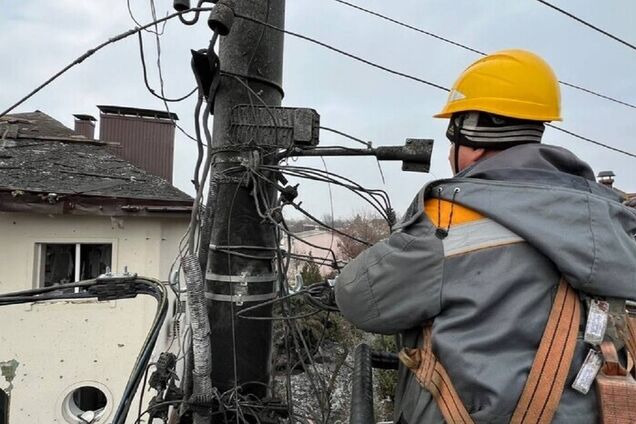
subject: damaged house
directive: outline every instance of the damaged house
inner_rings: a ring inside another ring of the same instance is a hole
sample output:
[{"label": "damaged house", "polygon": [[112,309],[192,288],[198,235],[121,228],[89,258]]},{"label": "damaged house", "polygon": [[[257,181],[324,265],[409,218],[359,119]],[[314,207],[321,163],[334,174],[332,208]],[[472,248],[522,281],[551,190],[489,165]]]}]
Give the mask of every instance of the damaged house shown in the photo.
[{"label": "damaged house", "polygon": [[75,115],[76,127],[74,131],[40,111],[10,115],[0,118],[0,292],[16,291],[93,278],[109,270],[120,272],[125,269],[146,276],[167,280],[178,251],[178,245],[188,226],[192,198],[171,185],[175,115],[171,116],[165,112],[101,105],[100,141],[93,139],[95,119],[88,115]]},{"label": "damaged house", "polygon": [[[167,281],[189,222],[192,198],[171,185],[175,115],[149,110],[100,106],[100,141],[94,139],[95,119],[88,115],[76,115],[74,131],[40,111],[0,117],[0,294],[94,278],[108,270],[128,272]],[[0,369],[10,377],[0,379],[0,423],[52,422],[57,423],[110,422],[150,329],[159,303],[149,295],[132,298],[100,301],[95,298],[70,301],[43,301],[2,307],[3,330],[0,334]],[[159,352],[180,347],[183,303],[168,290],[170,308],[156,345]]]}]

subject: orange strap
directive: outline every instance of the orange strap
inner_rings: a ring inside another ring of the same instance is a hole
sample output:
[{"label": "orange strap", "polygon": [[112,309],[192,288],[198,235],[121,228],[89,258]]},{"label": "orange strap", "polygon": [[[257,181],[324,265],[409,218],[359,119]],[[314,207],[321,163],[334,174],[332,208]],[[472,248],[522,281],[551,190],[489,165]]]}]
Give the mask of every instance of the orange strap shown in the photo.
[{"label": "orange strap", "polygon": [[[544,332],[525,386],[511,420],[511,424],[542,424],[551,422],[558,407],[574,352],[580,319],[580,303],[577,295],[565,280],[561,280]],[[432,351],[431,328],[430,324],[424,328],[424,346],[420,349],[403,349],[400,353],[400,359],[415,375],[419,383],[432,394],[446,422],[452,424],[472,424],[473,421],[453,386],[447,373]]]},{"label": "orange strap", "polygon": [[544,423],[550,423],[558,407],[575,350],[580,318],[580,302],[576,293],[566,281],[562,279],[559,286],[540,344],[523,391],[511,420],[511,424]]},{"label": "orange strap", "polygon": [[626,330],[624,336],[625,345],[628,351],[629,355],[632,360],[636,360],[636,317],[630,314],[631,313],[626,313],[625,316],[626,326],[625,324]]},{"label": "orange strap", "polygon": [[600,402],[600,422],[603,424],[628,424],[636,422],[636,382],[627,369],[624,368],[619,361],[617,352],[614,343],[610,341],[604,341],[601,345],[601,350],[605,363],[596,378],[596,384],[597,392]]},{"label": "orange strap", "polygon": [[411,371],[415,373],[416,378],[423,387],[430,392],[436,401],[441,412],[447,423],[468,424],[474,423],[463,403],[459,397],[447,373],[432,351],[431,330],[431,325],[427,325],[424,329],[424,345],[422,349],[403,349],[399,355],[401,360]]}]

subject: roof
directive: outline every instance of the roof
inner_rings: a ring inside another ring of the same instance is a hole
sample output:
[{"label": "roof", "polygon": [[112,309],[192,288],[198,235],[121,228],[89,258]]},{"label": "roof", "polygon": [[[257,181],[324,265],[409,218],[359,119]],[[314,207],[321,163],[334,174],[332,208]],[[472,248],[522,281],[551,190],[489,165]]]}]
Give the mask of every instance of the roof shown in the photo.
[{"label": "roof", "polygon": [[76,135],[73,131],[44,113],[37,112],[8,115],[0,119],[0,191],[10,191],[14,194],[33,193],[80,196],[85,197],[101,197],[105,202],[109,199],[148,201],[154,205],[164,205],[168,204],[184,206],[192,203],[192,198],[163,179],[153,175],[108,152],[108,144],[89,140],[82,136]]},{"label": "roof", "polygon": [[135,116],[157,118],[163,119],[178,120],[178,117],[176,113],[159,110],[148,109],[128,107],[119,106],[111,105],[97,105],[98,109],[103,113],[107,114],[130,115]]},{"label": "roof", "polygon": [[77,119],[83,121],[87,121],[96,122],[97,120],[92,115],[84,114],[74,114],[73,116]]}]

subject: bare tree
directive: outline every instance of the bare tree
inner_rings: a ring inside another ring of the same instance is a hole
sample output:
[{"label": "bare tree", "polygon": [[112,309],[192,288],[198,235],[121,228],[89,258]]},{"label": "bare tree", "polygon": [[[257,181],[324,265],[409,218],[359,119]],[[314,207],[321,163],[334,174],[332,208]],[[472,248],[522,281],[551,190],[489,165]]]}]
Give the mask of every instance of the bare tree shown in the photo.
[{"label": "bare tree", "polygon": [[[357,214],[354,218],[350,219],[341,229],[342,232],[351,235],[358,239],[366,241],[368,243],[373,244],[387,237],[390,232],[385,220],[370,214]],[[344,236],[339,236],[338,246],[344,257],[344,259],[349,260],[354,258],[369,246]]]}]

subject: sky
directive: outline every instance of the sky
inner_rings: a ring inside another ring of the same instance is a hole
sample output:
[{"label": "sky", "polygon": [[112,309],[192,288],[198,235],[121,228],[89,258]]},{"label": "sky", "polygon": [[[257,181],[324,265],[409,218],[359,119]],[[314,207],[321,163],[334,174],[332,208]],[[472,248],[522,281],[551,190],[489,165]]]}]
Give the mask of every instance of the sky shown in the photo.
[{"label": "sky", "polygon": [[[301,40],[286,36],[283,82],[286,94],[282,105],[314,108],[321,114],[321,124],[373,142],[374,146],[404,144],[406,138],[430,138],[435,140],[430,174],[403,172],[398,162],[383,162],[384,182],[374,158],[325,158],[325,165],[318,159],[300,158],[294,164],[330,170],[356,181],[366,187],[387,190],[398,213],[404,211],[419,188],[431,179],[451,177],[447,159],[449,144],[444,135],[447,122],[430,117],[444,106],[447,93],[370,67]],[[533,0],[454,0],[350,0],[352,2],[482,51],[491,52],[512,47],[532,50],[550,63],[559,78],[636,105],[636,52]],[[124,0],[90,0],[24,1],[0,0],[0,109],[5,109],[82,53],[121,32],[134,27]],[[399,71],[449,87],[463,69],[479,57],[475,54],[382,20],[330,0],[286,0],[286,27]],[[127,38],[100,51],[41,91],[13,112],[40,110],[73,128],[73,113],[100,115],[95,105],[106,104],[158,109],[165,107],[144,88],[136,36]],[[636,110],[562,86],[562,127],[627,151],[636,152]],[[161,39],[161,59],[167,97],[179,97],[195,86],[190,69],[190,50],[206,47],[211,34],[204,19],[191,28],[175,20],[168,23]],[[606,2],[553,0],[555,4],[631,43],[636,43],[636,1],[616,0]],[[570,149],[598,171],[614,170],[617,187],[636,193],[636,160],[548,129],[543,141]],[[323,184],[301,181],[299,201],[316,216],[328,215],[333,208],[336,217],[348,217],[369,209],[347,190]],[[194,143],[178,132],[175,141],[174,185],[192,195],[191,173],[197,156]],[[195,97],[171,106],[185,129],[191,132]],[[151,35],[145,35],[146,57],[151,85],[158,89],[155,47]],[[145,0],[129,0],[136,19],[145,23],[151,20],[150,3]],[[321,145],[360,146],[335,134],[321,132]],[[155,0],[159,16],[172,10],[172,1]]]}]

